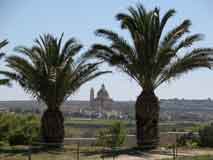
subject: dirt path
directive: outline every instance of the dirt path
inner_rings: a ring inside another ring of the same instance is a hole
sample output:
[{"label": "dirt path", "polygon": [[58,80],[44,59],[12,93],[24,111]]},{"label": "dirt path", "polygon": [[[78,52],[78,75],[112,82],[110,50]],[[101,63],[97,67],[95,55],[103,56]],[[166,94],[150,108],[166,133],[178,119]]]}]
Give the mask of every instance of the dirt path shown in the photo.
[{"label": "dirt path", "polygon": [[202,155],[213,155],[213,149],[180,149],[179,152],[180,155],[192,156],[196,156],[197,154],[197,156]]},{"label": "dirt path", "polygon": [[[114,159],[117,160],[158,160],[170,158],[173,158],[171,152],[164,153],[159,151],[154,151],[151,153],[143,153],[139,155],[135,156],[136,155],[130,155],[124,154],[120,155]],[[209,155],[213,155],[213,149],[179,149],[178,154],[178,156],[192,156]],[[112,160],[112,158],[109,158],[109,160]]]},{"label": "dirt path", "polygon": [[115,158],[117,160],[159,160],[161,159],[172,158],[172,156],[165,155],[153,154],[144,154],[140,156],[123,155],[121,155]]}]

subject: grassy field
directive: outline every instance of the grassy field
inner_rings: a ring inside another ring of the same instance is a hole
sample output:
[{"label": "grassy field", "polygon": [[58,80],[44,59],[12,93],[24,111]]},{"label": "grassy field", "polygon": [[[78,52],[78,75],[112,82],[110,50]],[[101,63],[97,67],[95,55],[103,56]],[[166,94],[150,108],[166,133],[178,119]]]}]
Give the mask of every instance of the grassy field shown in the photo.
[{"label": "grassy field", "polygon": [[[106,127],[113,124],[115,122],[119,120],[113,120],[95,119],[92,120],[88,119],[72,118],[68,118],[66,119],[65,120],[65,126],[71,126],[86,127],[92,127],[94,126],[98,128]],[[164,123],[160,123],[160,128],[162,132],[175,131],[173,130],[182,131],[197,131],[200,126],[205,124],[190,122],[162,122]],[[134,121],[122,120],[120,121],[125,124],[128,127],[135,127],[135,123]]]},{"label": "grassy field", "polygon": [[[66,137],[96,137],[99,131],[110,126],[111,125],[116,121],[114,120],[99,120],[93,119],[95,120],[90,120],[75,118],[68,118],[70,119],[66,119],[65,122]],[[170,122],[166,123],[160,123],[160,132],[170,132],[174,131],[183,132],[191,132],[189,131],[197,132],[199,129],[201,125],[200,123],[191,123],[193,122],[188,123]],[[135,134],[136,132],[136,128],[135,123],[136,122],[132,121],[123,120],[122,122],[126,125],[127,133],[130,134]]]},{"label": "grassy field", "polygon": [[[65,125],[72,125],[76,124],[83,125],[102,125],[106,126],[111,125],[115,122],[120,120],[112,120],[96,119],[91,119],[93,120],[87,119],[71,118],[65,120]],[[134,125],[134,122],[131,122],[126,120],[122,120],[122,122],[126,125]]]}]

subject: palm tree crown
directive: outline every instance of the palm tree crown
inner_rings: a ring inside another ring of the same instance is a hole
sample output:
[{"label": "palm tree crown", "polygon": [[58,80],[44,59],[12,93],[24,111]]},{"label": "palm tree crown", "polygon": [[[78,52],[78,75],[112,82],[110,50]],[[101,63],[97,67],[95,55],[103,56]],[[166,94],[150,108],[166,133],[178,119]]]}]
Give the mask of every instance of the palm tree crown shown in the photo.
[{"label": "palm tree crown", "polygon": [[158,86],[167,81],[191,70],[203,67],[211,68],[212,55],[213,49],[207,48],[187,49],[184,53],[184,49],[189,48],[196,42],[202,39],[202,34],[189,34],[191,24],[190,20],[185,20],[179,25],[167,33],[163,33],[165,27],[169,19],[175,14],[175,10],[172,9],[166,12],[162,19],[159,14],[160,12],[158,8],[148,11],[139,3],[136,8],[132,7],[128,8],[129,14],[123,13],[117,14],[116,18],[121,23],[121,28],[127,30],[130,34],[132,42],[131,44],[121,36],[110,30],[102,29],[96,30],[96,35],[106,38],[110,41],[110,45],[98,44],[94,44],[86,56],[92,56],[105,61],[112,65],[117,67],[137,81],[144,91],[154,91]]},{"label": "palm tree crown", "polygon": [[106,72],[101,72],[97,71],[99,63],[89,63],[84,59],[80,57],[76,57],[78,52],[82,49],[82,45],[77,42],[74,38],[69,39],[62,47],[62,39],[63,35],[58,39],[49,34],[40,37],[40,39],[35,39],[35,45],[31,48],[20,46],[14,49],[22,55],[12,55],[7,58],[7,66],[13,70],[12,72],[4,72],[4,74],[11,78],[15,80],[29,93],[38,99],[46,103],[46,104],[50,110],[58,109],[59,106],[84,83]]},{"label": "palm tree crown", "polygon": [[[3,78],[5,79],[0,79],[0,85],[8,85],[9,83],[9,79]],[[4,40],[0,42],[0,49],[9,43],[8,42],[7,40],[6,40]],[[5,54],[4,53],[0,53],[0,61],[4,56]]]}]

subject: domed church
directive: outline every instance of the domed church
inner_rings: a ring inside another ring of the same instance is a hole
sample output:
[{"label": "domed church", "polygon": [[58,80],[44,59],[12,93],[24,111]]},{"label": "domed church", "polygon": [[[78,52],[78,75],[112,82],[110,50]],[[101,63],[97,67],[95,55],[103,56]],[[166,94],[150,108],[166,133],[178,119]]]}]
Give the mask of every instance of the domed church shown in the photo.
[{"label": "domed church", "polygon": [[93,88],[91,88],[90,95],[90,107],[98,111],[98,112],[102,112],[106,110],[111,110],[112,103],[113,101],[110,97],[108,91],[106,89],[104,84],[102,84],[101,89],[97,92],[97,96],[95,98],[95,92]]}]

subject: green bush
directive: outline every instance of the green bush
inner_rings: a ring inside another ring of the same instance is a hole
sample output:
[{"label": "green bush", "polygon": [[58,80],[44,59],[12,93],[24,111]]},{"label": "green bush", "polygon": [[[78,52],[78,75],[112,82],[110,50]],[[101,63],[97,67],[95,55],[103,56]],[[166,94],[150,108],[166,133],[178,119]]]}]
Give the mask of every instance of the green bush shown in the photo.
[{"label": "green bush", "polygon": [[200,141],[200,145],[204,147],[213,147],[213,122],[212,124],[205,126],[199,130]]},{"label": "green bush", "polygon": [[124,143],[126,139],[126,134],[127,134],[125,129],[125,125],[121,122],[115,122],[115,123],[111,125],[108,129],[101,130],[98,135],[98,137],[97,144],[101,146],[110,147],[110,148],[121,147]]},{"label": "green bush", "polygon": [[17,127],[17,119],[15,115],[13,114],[1,113],[0,116],[0,141],[6,141],[9,134],[10,134],[11,130]]},{"label": "green bush", "polygon": [[22,115],[8,113],[8,114],[3,113],[5,114],[0,114],[0,141],[7,142],[11,145],[22,145],[31,143],[38,140],[39,139],[40,131],[39,119],[35,116],[31,115]]},{"label": "green bush", "polygon": [[14,131],[16,132],[11,133],[8,138],[9,143],[11,146],[16,145],[23,145],[27,144],[27,139],[23,132],[19,131]]},{"label": "green bush", "polygon": [[200,141],[199,137],[200,136],[192,132],[189,132],[189,133],[181,135],[177,140],[177,145],[180,146],[186,146],[192,148],[197,148]]},{"label": "green bush", "polygon": [[188,141],[187,140],[186,145],[189,149],[190,148],[194,149],[199,148],[199,146],[198,142]]}]

